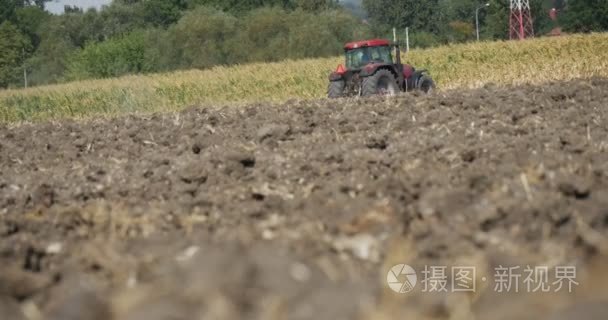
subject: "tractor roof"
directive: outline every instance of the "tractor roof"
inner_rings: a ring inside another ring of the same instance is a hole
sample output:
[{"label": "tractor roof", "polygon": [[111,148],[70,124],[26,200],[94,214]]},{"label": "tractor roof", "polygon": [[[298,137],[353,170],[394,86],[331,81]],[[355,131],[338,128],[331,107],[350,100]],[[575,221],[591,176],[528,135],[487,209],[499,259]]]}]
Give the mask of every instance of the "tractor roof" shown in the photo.
[{"label": "tractor roof", "polygon": [[363,47],[387,46],[390,45],[390,41],[383,39],[373,39],[371,40],[367,40],[348,43],[343,47],[347,50],[350,50]]}]

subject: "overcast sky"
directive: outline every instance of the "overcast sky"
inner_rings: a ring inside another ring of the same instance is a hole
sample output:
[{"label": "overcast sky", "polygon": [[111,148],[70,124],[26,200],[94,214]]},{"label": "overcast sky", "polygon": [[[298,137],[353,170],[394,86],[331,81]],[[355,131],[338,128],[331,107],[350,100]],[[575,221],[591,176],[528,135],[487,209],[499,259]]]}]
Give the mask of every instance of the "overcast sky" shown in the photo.
[{"label": "overcast sky", "polygon": [[109,4],[112,0],[52,0],[44,4],[47,10],[53,13],[62,13],[65,5],[74,5],[86,9],[90,7],[95,7],[99,8],[105,4]]}]

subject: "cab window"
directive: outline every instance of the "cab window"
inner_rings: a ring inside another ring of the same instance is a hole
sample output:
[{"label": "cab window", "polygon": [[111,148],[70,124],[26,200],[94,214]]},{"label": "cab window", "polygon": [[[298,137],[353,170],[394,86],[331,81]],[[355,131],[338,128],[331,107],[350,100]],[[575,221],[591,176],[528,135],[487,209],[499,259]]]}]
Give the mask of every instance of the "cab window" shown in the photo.
[{"label": "cab window", "polygon": [[346,67],[349,69],[358,69],[373,61],[387,63],[392,64],[393,62],[390,46],[382,46],[380,47],[366,47],[354,49],[346,51]]},{"label": "cab window", "polygon": [[346,51],[346,67],[349,69],[358,69],[364,66],[370,61],[370,57],[369,48],[366,47],[362,48],[354,49]]},{"label": "cab window", "polygon": [[390,47],[386,46],[382,46],[380,47],[376,47],[370,48],[371,50],[371,56],[372,60],[379,61],[381,61],[385,63],[393,63],[393,61]]}]

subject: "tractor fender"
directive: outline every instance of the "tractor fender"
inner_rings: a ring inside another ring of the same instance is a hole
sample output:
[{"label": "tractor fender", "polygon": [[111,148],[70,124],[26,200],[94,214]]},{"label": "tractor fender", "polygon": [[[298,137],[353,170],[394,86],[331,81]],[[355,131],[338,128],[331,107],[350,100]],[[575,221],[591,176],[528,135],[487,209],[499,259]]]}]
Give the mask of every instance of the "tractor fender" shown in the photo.
[{"label": "tractor fender", "polygon": [[341,64],[340,64],[335,71],[332,72],[329,76],[329,80],[332,81],[338,81],[346,78],[345,74],[349,73],[348,72],[348,70]]},{"label": "tractor fender", "polygon": [[[409,76],[405,78],[405,91],[408,92],[415,89],[419,87],[419,82],[422,76],[426,74],[428,70],[424,69],[418,70],[410,66],[412,72]],[[404,72],[405,74],[405,69]]]},{"label": "tractor fender", "polygon": [[374,65],[369,65],[363,68],[359,74],[360,77],[363,78],[368,77],[373,75],[379,70],[384,69],[389,71],[392,73],[396,80],[400,79],[398,72],[400,70],[395,70],[394,66],[389,64],[372,64]]},{"label": "tractor fender", "polygon": [[332,72],[329,76],[329,81],[338,81],[343,79],[344,78],[343,74],[338,73],[336,72]]},{"label": "tractor fender", "polygon": [[393,73],[394,75],[394,71],[393,69],[390,65],[383,63],[372,63],[362,68],[361,72],[359,74],[360,77],[368,77],[373,75],[380,69],[387,69]]},{"label": "tractor fender", "polygon": [[406,64],[404,64],[403,67],[403,71],[404,79],[409,79],[415,72],[416,71],[415,68],[410,65]]},{"label": "tractor fender", "polygon": [[416,70],[414,73],[412,79],[413,77],[414,83],[414,87],[416,88],[418,87],[420,78],[428,72],[428,70],[424,69],[420,69],[422,70]]}]

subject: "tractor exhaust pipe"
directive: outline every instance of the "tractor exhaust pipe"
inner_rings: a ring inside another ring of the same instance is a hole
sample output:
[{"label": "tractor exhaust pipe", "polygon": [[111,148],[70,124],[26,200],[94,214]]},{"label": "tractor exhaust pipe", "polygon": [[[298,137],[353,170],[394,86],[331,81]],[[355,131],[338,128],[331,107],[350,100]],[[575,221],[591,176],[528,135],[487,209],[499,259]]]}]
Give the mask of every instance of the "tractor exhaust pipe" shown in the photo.
[{"label": "tractor exhaust pipe", "polygon": [[395,53],[396,63],[397,65],[401,65],[401,51],[400,47],[398,43],[396,28],[393,28],[393,44],[395,48]]}]

